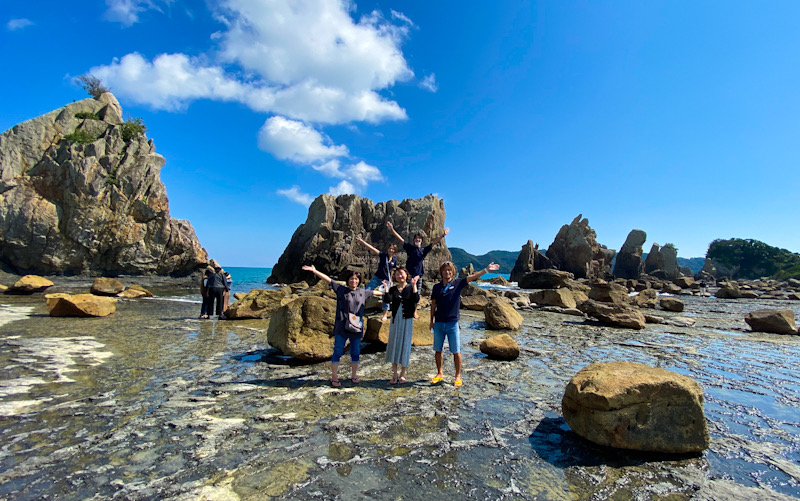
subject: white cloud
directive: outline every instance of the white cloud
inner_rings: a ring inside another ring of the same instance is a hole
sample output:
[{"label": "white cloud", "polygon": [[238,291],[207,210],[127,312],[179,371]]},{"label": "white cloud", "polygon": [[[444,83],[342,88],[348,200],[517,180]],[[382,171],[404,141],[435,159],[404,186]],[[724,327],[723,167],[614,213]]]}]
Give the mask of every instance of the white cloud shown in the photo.
[{"label": "white cloud", "polygon": [[343,179],[338,185],[330,187],[329,192],[332,196],[337,196],[345,194],[353,194],[357,193],[355,187],[349,182]]},{"label": "white cloud", "polygon": [[436,81],[435,73],[431,73],[431,74],[423,78],[423,79],[419,84],[420,87],[433,93],[437,92],[439,87]]},{"label": "white cloud", "polygon": [[[259,132],[259,147],[263,150],[271,153],[277,158],[307,164],[328,160],[335,157],[347,156],[349,152],[346,146],[332,145],[330,139],[314,129],[298,121],[291,120],[275,115],[267,120]],[[332,170],[321,167],[317,170]]]},{"label": "white cloud", "polygon": [[318,171],[329,177],[345,177],[345,174],[341,172],[340,168],[340,164],[339,160],[334,159],[324,163],[320,165],[312,165],[313,168]]},{"label": "white cloud", "polygon": [[155,10],[159,12],[163,12],[158,3],[162,3],[168,6],[175,0],[161,0],[157,2],[154,0],[105,0],[107,9],[103,16],[105,20],[113,22],[118,22],[124,26],[127,27],[139,22],[139,15],[144,12],[150,10]]},{"label": "white cloud", "polygon": [[396,11],[392,9],[391,12],[392,18],[395,19],[399,20],[407,24],[412,27],[415,26],[411,19],[402,13]]},{"label": "white cloud", "polygon": [[313,202],[313,198],[308,194],[301,192],[299,186],[295,185],[289,189],[277,190],[277,194],[284,196],[290,200],[301,204],[307,207]]},{"label": "white cloud", "polygon": [[379,169],[373,166],[369,165],[362,161],[347,168],[346,173],[347,177],[362,187],[366,187],[369,182],[374,181],[383,181],[384,178]]},{"label": "white cloud", "polygon": [[7,25],[7,29],[11,31],[22,29],[29,26],[34,25],[34,24],[31,20],[24,18],[18,19],[12,19],[8,21]]}]

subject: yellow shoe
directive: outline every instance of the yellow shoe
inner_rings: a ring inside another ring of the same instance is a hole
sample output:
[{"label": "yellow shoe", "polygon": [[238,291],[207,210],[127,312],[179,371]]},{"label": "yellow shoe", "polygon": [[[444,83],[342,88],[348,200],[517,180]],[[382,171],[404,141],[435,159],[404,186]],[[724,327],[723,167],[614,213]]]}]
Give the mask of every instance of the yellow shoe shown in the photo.
[{"label": "yellow shoe", "polygon": [[461,387],[463,384],[462,380],[460,379],[454,381],[454,386],[457,387]]},{"label": "yellow shoe", "polygon": [[437,376],[436,376],[431,379],[431,384],[434,385],[438,384],[439,383],[443,380],[443,377]]}]

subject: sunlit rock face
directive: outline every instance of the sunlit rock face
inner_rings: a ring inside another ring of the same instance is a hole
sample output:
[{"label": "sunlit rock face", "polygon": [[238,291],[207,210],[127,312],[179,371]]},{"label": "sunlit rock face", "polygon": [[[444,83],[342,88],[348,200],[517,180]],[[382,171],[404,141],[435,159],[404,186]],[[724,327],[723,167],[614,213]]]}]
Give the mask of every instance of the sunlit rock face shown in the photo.
[{"label": "sunlit rock face", "polygon": [[188,275],[208,260],[206,252],[201,246],[189,222],[170,218],[166,190],[160,179],[160,171],[166,162],[143,132],[134,132],[122,120],[122,109],[113,94],[105,93],[97,99],[85,99],[19,124],[0,135],[0,262],[17,273],[106,275],[133,274]]}]

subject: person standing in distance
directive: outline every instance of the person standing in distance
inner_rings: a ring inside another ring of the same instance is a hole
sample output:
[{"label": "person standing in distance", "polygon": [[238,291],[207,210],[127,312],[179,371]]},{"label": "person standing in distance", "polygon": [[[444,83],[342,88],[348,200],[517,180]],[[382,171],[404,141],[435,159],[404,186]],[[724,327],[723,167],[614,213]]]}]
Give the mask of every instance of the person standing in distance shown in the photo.
[{"label": "person standing in distance", "polygon": [[443,380],[443,347],[445,338],[447,338],[450,351],[453,355],[455,370],[454,386],[459,387],[463,384],[461,377],[462,359],[460,348],[460,331],[459,324],[461,291],[468,283],[476,280],[485,273],[499,270],[499,265],[492,262],[485,268],[463,278],[456,279],[456,267],[451,261],[445,261],[440,266],[439,271],[443,281],[434,285],[431,296],[431,310],[430,329],[434,334],[434,346],[437,374],[431,379],[431,384],[437,384]]}]

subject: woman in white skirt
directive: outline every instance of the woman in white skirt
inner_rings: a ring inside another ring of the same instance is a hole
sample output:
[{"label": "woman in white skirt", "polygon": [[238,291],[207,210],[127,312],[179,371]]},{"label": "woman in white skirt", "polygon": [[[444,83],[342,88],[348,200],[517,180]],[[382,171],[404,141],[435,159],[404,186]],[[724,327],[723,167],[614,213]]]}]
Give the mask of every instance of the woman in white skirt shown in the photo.
[{"label": "woman in white skirt", "polygon": [[[392,313],[390,328],[385,360],[392,363],[392,377],[389,384],[401,384],[406,382],[405,373],[410,360],[410,355],[412,342],[414,314],[416,306],[420,299],[420,295],[417,289],[418,276],[411,279],[409,284],[409,273],[404,267],[399,267],[394,270],[393,276],[395,284],[383,297],[384,303],[388,304]],[[398,366],[402,367],[398,377]]]}]

